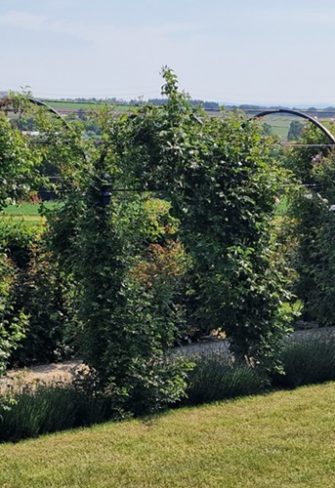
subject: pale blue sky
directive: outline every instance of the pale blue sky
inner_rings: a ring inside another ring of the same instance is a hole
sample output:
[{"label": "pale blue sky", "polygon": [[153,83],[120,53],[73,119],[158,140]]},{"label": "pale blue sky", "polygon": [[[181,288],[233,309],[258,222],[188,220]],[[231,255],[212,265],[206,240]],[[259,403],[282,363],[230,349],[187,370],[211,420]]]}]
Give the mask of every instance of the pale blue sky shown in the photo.
[{"label": "pale blue sky", "polygon": [[36,96],[50,97],[83,96],[133,98],[142,96],[146,98],[159,96],[161,81],[159,73],[162,65],[169,65],[178,73],[181,87],[190,93],[192,97],[236,103],[272,103],[296,105],[335,104],[335,61],[333,53],[335,42],[335,0],[329,0],[66,0],[0,0],[0,90],[15,89],[29,84]]}]

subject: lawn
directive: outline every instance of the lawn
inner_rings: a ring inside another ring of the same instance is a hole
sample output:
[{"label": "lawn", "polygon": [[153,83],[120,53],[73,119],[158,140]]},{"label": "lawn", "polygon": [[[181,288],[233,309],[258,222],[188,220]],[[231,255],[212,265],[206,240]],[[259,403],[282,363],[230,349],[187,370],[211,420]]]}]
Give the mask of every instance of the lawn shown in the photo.
[{"label": "lawn", "polygon": [[270,125],[272,129],[272,134],[279,136],[281,140],[285,142],[287,141],[289,128],[292,121],[297,120],[300,122],[305,123],[303,119],[289,115],[272,114],[263,118],[262,121]]},{"label": "lawn", "polygon": [[[298,121],[305,124],[311,124],[307,121],[302,119],[302,118],[290,115],[272,114],[261,119],[263,122],[268,124],[271,126],[273,134],[279,136],[283,142],[287,142],[288,134],[291,122],[294,121]],[[327,124],[328,119],[324,118],[320,116],[320,121]]]},{"label": "lawn", "polygon": [[[19,221],[27,223],[27,225],[35,225],[43,222],[43,218],[40,214],[40,203],[21,203],[23,204],[10,205],[4,209],[3,213],[0,216],[0,218],[13,221]],[[60,205],[60,203],[56,201],[51,201],[49,202],[45,202],[44,205],[46,208],[51,209],[56,207]]]},{"label": "lawn", "polygon": [[335,465],[334,461],[335,433],[334,414],[335,382],[319,386],[306,387],[291,391],[276,392],[265,396],[256,396],[229,402],[171,411],[164,415],[151,419],[126,421],[122,423],[109,423],[86,429],[51,435],[13,445],[5,444],[0,446],[0,488],[44,487],[103,488],[122,487],[140,488],[159,487],[170,488],[186,487],[199,488],[256,488],[333,487],[335,483]]}]

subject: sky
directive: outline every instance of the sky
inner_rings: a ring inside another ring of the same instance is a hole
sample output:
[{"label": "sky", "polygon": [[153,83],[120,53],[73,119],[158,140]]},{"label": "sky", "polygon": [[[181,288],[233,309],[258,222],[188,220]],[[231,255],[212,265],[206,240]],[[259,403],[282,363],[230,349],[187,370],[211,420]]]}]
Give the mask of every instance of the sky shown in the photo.
[{"label": "sky", "polygon": [[0,0],[0,90],[18,90],[28,85],[36,97],[56,98],[67,97],[114,97],[126,99],[142,98],[146,99],[160,96],[162,66],[167,65],[176,71],[181,88],[195,98],[231,103],[280,104],[295,106],[335,105],[335,61],[333,53],[335,42],[335,0],[329,0],[52,0]]}]

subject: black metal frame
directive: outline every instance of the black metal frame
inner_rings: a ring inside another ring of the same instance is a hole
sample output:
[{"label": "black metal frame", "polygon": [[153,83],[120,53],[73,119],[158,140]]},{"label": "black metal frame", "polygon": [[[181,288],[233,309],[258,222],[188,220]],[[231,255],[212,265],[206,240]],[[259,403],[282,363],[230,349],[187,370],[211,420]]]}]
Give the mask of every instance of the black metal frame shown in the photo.
[{"label": "black metal frame", "polygon": [[335,144],[335,138],[333,134],[321,123],[317,120],[311,116],[303,112],[290,109],[276,109],[272,110],[268,110],[261,112],[257,115],[253,116],[251,120],[261,118],[268,115],[280,113],[286,113],[292,115],[293,115],[306,119],[312,123],[322,131],[328,138],[331,141],[332,145]]}]

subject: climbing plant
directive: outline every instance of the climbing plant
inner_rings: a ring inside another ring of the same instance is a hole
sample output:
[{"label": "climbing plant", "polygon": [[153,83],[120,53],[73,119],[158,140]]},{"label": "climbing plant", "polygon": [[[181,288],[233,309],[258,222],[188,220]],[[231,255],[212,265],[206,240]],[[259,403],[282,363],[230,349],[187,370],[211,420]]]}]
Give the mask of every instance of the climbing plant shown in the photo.
[{"label": "climbing plant", "polygon": [[275,203],[285,177],[282,169],[271,160],[264,143],[262,129],[239,114],[222,113],[220,118],[210,118],[190,104],[187,96],[179,91],[176,75],[166,67],[163,71],[165,103],[161,107],[142,106],[134,112],[116,118],[108,107],[94,116],[95,137],[88,137],[84,122],[72,123],[70,133],[58,121],[56,126],[42,113],[36,113],[40,139],[32,144],[43,163],[45,177],[51,169],[62,183],[55,185],[55,191],[62,195],[62,204],[47,212],[49,249],[58,261],[60,272],[67,274],[76,291],[75,318],[82,357],[98,377],[100,390],[113,398],[115,408],[123,412],[152,411],[178,399],[184,394],[189,363],[169,356],[172,346],[191,328],[206,332],[219,329],[226,333],[238,358],[269,370],[277,367],[277,348],[290,323],[288,280],[273,234]]},{"label": "climbing plant", "polygon": [[147,106],[140,109],[136,114],[122,119],[117,134],[116,148],[124,174],[130,175],[129,185],[132,181],[139,182],[142,187],[153,187],[172,204],[172,213],[180,222],[179,236],[192,260],[192,278],[187,289],[188,319],[204,330],[222,328],[230,338],[233,350],[241,357],[272,367],[279,338],[286,332],[290,319],[287,307],[282,306],[291,299],[287,287],[287,278],[276,260],[276,243],[271,237],[271,225],[276,199],[283,182],[284,173],[269,157],[263,143],[259,128],[242,116],[223,113],[221,118],[210,118],[191,107],[186,96],[178,91],[177,79],[171,70],[165,69],[163,73],[165,80],[162,93],[167,97],[166,104],[159,108]]},{"label": "climbing plant", "polygon": [[286,156],[286,164],[294,173],[298,185],[290,200],[290,212],[295,221],[294,229],[296,244],[293,256],[294,265],[296,269],[295,292],[304,304],[303,317],[306,321],[315,320],[323,325],[333,325],[335,320],[333,275],[335,270],[335,266],[333,246],[333,232],[335,221],[335,215],[331,208],[335,201],[335,191],[334,180],[335,172],[334,151],[325,145],[329,142],[322,133],[313,127],[305,129],[302,140],[304,146],[292,149]]},{"label": "climbing plant", "polygon": [[[0,212],[8,204],[27,194],[33,184],[37,169],[40,162],[38,155],[30,150],[27,139],[17,129],[13,128],[8,118],[4,113],[0,111]],[[23,336],[26,322],[26,318],[22,310],[15,310],[14,306],[15,298],[13,294],[15,279],[15,268],[10,258],[6,252],[6,246],[0,244],[0,376],[4,372],[8,360],[11,353]]]}]

